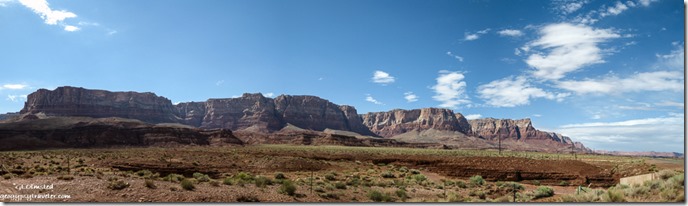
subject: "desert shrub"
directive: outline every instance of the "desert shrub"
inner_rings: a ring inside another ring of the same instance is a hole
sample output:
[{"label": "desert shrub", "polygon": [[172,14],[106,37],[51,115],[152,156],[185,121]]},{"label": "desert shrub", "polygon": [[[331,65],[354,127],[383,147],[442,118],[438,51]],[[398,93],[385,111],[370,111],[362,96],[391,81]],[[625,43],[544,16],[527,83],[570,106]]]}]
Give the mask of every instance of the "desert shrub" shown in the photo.
[{"label": "desert shrub", "polygon": [[275,174],[274,178],[278,180],[280,180],[287,179],[285,175],[283,173],[279,172]]},{"label": "desert shrub", "polygon": [[562,181],[557,185],[562,186],[568,186],[569,184],[570,183],[566,181]]},{"label": "desert shrub", "polygon": [[239,197],[235,200],[238,202],[260,202],[258,198],[254,196],[250,195],[243,195]]},{"label": "desert shrub", "polygon": [[482,177],[483,176],[477,175],[470,177],[470,179],[469,179],[471,184],[474,185],[482,185],[486,182],[485,181]]},{"label": "desert shrub", "polygon": [[472,190],[469,192],[469,196],[475,196],[481,199],[485,199],[486,197],[486,195],[484,191],[480,190]]},{"label": "desert shrub", "polygon": [[397,196],[398,197],[403,201],[405,201],[408,197],[408,196],[405,190],[401,189],[397,189],[395,192],[395,193]]},{"label": "desert shrub", "polygon": [[278,192],[283,194],[287,194],[287,195],[291,196],[295,195],[295,193],[297,189],[293,182],[289,181],[284,181],[282,185],[279,188]]},{"label": "desert shrub", "polygon": [[152,180],[145,180],[144,184],[145,186],[146,187],[151,189],[155,189],[158,187],[154,184],[156,183]]},{"label": "desert shrub", "polygon": [[456,184],[457,187],[462,188],[467,188],[467,186],[465,182],[463,181],[457,181]]},{"label": "desert shrub", "polygon": [[197,173],[193,173],[193,177],[200,182],[206,182],[210,181],[210,177],[208,175],[201,173],[195,172]]},{"label": "desert shrub", "polygon": [[659,189],[663,185],[661,180],[651,180],[649,181],[645,181],[643,184],[643,185],[648,187],[652,190]]},{"label": "desert shrub", "polygon": [[220,182],[218,181],[213,180],[209,182],[211,186],[215,187],[219,187],[220,186]]},{"label": "desert shrub", "polygon": [[263,188],[267,186],[268,185],[272,185],[273,183],[271,179],[267,177],[261,176],[256,176],[254,182],[256,186],[256,187],[260,187]]},{"label": "desert shrub", "polygon": [[613,189],[609,189],[608,191],[601,196],[601,200],[605,202],[625,202],[625,198],[623,192]]},{"label": "desert shrub", "polygon": [[108,186],[109,189],[116,190],[121,190],[126,188],[129,187],[129,183],[127,183],[121,180],[117,180],[119,181],[112,181]]},{"label": "desert shrub", "polygon": [[152,172],[148,170],[140,170],[136,172],[136,176],[137,175],[140,177],[148,177],[152,175]]},{"label": "desert shrub", "polygon": [[658,177],[662,179],[662,180],[666,180],[670,178],[676,174],[676,172],[672,170],[663,170],[658,172]]},{"label": "desert shrub", "polygon": [[62,180],[69,181],[74,179],[74,177],[69,175],[62,175],[57,177],[58,180]]},{"label": "desert shrub", "polygon": [[339,195],[335,193],[321,193],[317,195],[321,196],[320,197],[328,199],[339,199]]},{"label": "desert shrub", "polygon": [[195,189],[195,184],[194,186],[193,182],[188,179],[185,179],[181,181],[180,184],[183,189],[188,190],[190,191]]},{"label": "desert shrub", "polygon": [[226,185],[232,185],[233,183],[233,179],[230,177],[226,177],[223,181],[222,183]]},{"label": "desert shrub", "polygon": [[417,182],[421,182],[427,180],[427,177],[425,175],[419,174],[415,174],[417,175],[413,175],[412,178]]},{"label": "desert shrub", "polygon": [[253,175],[249,174],[251,173],[244,172],[240,172],[234,177],[237,179],[243,180],[246,181],[250,181],[254,179]]},{"label": "desert shrub", "polygon": [[163,178],[164,181],[177,182],[179,182],[186,178],[182,175],[171,173],[173,174],[168,174],[167,176]]},{"label": "desert shrub", "polygon": [[387,194],[385,194],[381,192],[376,190],[372,190],[366,195],[370,198],[369,199],[375,202],[391,202],[392,200],[391,196]]},{"label": "desert shrub", "polygon": [[415,169],[411,169],[410,172],[412,174],[420,174],[420,171]]},{"label": "desert shrub", "polygon": [[678,195],[680,192],[677,190],[673,188],[663,188],[659,195],[662,199],[662,201],[669,202],[673,202],[677,199]]},{"label": "desert shrub", "polygon": [[627,191],[626,194],[627,196],[638,197],[647,194],[650,190],[650,188],[646,186],[642,185],[638,185],[626,190]]},{"label": "desert shrub", "polygon": [[464,200],[464,198],[459,194],[452,192],[450,192],[447,196],[447,201],[450,202],[463,202]]},{"label": "desert shrub", "polygon": [[537,198],[550,197],[554,195],[554,191],[552,188],[545,186],[540,186],[535,190],[534,194],[534,198]]},{"label": "desert shrub", "polygon": [[345,183],[340,182],[336,182],[334,185],[335,188],[338,189],[346,189],[347,187]]},{"label": "desert shrub", "polygon": [[315,186],[313,190],[318,193],[322,193],[326,192],[324,188],[320,186]]},{"label": "desert shrub", "polygon": [[336,180],[336,176],[334,174],[330,173],[329,173],[324,176],[326,180],[332,181]]},{"label": "desert shrub", "polygon": [[396,178],[396,177],[391,171],[387,171],[382,173],[381,172],[381,177],[386,178]]},{"label": "desert shrub", "polygon": [[404,173],[408,172],[408,168],[406,167],[402,167],[398,169],[399,172]]},{"label": "desert shrub", "polygon": [[670,187],[678,189],[682,187],[684,187],[685,183],[684,179],[685,177],[683,173],[679,174],[677,174],[668,179],[665,184],[667,186],[665,187]]},{"label": "desert shrub", "polygon": [[2,177],[7,180],[7,179],[11,179],[13,177],[12,173],[7,173],[2,176]]}]

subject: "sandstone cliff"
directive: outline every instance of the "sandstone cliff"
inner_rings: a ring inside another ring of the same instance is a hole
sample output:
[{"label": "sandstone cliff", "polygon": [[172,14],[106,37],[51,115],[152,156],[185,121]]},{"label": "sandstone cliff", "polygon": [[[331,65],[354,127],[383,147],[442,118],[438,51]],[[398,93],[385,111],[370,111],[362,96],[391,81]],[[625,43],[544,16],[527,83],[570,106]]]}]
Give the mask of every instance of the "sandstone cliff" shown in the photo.
[{"label": "sandstone cliff", "polygon": [[246,94],[237,98],[210,99],[205,102],[188,102],[172,105],[170,100],[151,93],[123,92],[113,92],[72,87],[60,87],[52,91],[41,89],[29,95],[24,107],[21,111],[21,115],[38,114],[44,114],[48,116],[78,116],[99,118],[104,117],[116,117],[136,119],[151,123],[178,123],[207,129],[220,128],[235,130],[249,130],[263,132],[273,132],[281,129],[289,124],[305,129],[320,131],[327,129],[343,130],[356,132],[363,135],[374,135],[369,129],[362,124],[362,119],[357,113],[356,109],[350,106],[340,106],[315,96],[301,96],[281,95],[274,99],[265,97],[261,94]]},{"label": "sandstone cliff", "polygon": [[424,130],[431,129],[442,130],[459,131],[463,133],[470,133],[471,129],[468,125],[467,120],[460,114],[455,114],[452,110],[436,108],[422,108],[424,109],[404,110],[399,109],[386,112],[373,112],[362,115],[363,123],[366,126],[373,132],[384,137],[391,137],[411,131],[416,130]]},{"label": "sandstone cliff", "polygon": [[24,107],[21,111],[22,114],[29,113],[37,113],[41,112],[53,116],[81,116],[98,118],[105,117],[118,117],[136,119],[152,123],[169,122],[176,122],[177,119],[174,114],[175,109],[169,99],[161,97],[149,92],[144,93],[132,92],[113,92],[102,90],[88,90],[83,88],[71,87],[58,87],[54,91],[42,89],[28,95],[27,100]]}]

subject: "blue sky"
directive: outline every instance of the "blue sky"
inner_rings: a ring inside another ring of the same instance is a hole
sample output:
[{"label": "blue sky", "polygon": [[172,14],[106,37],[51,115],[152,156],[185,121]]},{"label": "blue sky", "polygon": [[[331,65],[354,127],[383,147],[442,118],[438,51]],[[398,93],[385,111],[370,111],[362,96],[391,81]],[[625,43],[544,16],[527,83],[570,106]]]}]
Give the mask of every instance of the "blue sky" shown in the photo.
[{"label": "blue sky", "polygon": [[553,1],[403,0],[222,0],[190,1],[162,0],[98,0],[0,0],[0,112],[20,111],[27,94],[39,88],[52,88],[65,85],[116,91],[151,91],[177,102],[193,101],[238,96],[245,92],[260,92],[269,96],[283,94],[320,96],[335,103],[355,106],[360,113],[429,107],[445,107],[473,118],[531,118],[536,128],[563,133],[595,149],[635,151],[663,151],[682,152],[684,148],[684,18],[683,2],[666,0],[582,1],[557,0]]}]

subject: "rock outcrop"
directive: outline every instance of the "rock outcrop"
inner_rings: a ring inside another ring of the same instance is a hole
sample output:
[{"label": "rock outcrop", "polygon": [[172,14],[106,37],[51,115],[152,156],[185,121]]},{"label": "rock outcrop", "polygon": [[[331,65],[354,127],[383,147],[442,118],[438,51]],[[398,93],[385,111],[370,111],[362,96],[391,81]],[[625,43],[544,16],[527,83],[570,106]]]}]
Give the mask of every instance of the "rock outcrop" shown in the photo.
[{"label": "rock outcrop", "polygon": [[483,118],[483,119],[469,120],[473,132],[472,134],[481,138],[492,140],[498,139],[537,143],[543,146],[554,146],[562,148],[570,148],[570,144],[578,151],[590,152],[592,151],[579,142],[574,142],[568,137],[557,133],[541,131],[534,128],[530,119],[529,118],[517,120],[505,119]]},{"label": "rock outcrop", "polygon": [[175,124],[151,124],[129,119],[111,118],[99,118],[95,119],[74,117],[53,117],[46,119],[33,119],[3,124],[0,124],[0,150],[14,150],[60,148],[80,148],[138,146],[162,146],[185,145],[240,145],[245,144],[233,135],[230,130],[222,129],[206,130]]},{"label": "rock outcrop", "polygon": [[110,117],[118,117],[142,120],[142,121],[154,123],[169,122],[177,122],[177,118],[174,114],[175,109],[169,99],[161,97],[149,92],[144,93],[132,92],[113,92],[102,90],[90,90],[82,88],[64,86],[66,87],[59,87],[54,90],[41,89],[28,95],[27,100],[24,107],[21,111],[22,114],[29,113],[44,113],[51,116],[79,116],[99,118]]},{"label": "rock outcrop", "polygon": [[467,120],[460,114],[455,114],[452,110],[436,108],[422,108],[424,109],[404,110],[398,109],[386,112],[373,112],[361,115],[363,120],[363,124],[369,128],[373,132],[383,137],[391,137],[411,131],[416,130],[424,130],[431,129],[457,131],[464,133],[470,133],[471,129],[468,125]]},{"label": "rock outcrop", "polygon": [[48,116],[77,116],[98,118],[109,117],[117,117],[135,119],[151,123],[178,123],[206,129],[221,128],[235,130],[247,129],[252,131],[271,132],[277,131],[289,124],[305,129],[320,131],[328,129],[351,131],[364,135],[374,135],[367,127],[362,124],[362,119],[357,113],[356,109],[350,106],[340,106],[315,96],[301,96],[281,95],[274,99],[265,97],[261,94],[246,94],[237,98],[210,99],[205,102],[187,102],[173,105],[170,100],[152,93],[122,92],[113,92],[72,87],[60,87],[52,91],[41,89],[29,95],[25,106],[20,113],[25,116],[33,114],[44,114]]}]

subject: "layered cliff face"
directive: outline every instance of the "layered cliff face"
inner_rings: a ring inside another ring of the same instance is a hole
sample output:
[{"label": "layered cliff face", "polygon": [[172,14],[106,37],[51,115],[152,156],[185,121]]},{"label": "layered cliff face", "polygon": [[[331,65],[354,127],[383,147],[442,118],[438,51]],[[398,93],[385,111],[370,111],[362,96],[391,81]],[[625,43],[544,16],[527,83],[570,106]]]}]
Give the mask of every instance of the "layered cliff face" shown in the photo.
[{"label": "layered cliff face", "polygon": [[288,124],[294,125],[301,128],[319,131],[330,129],[351,131],[366,135],[374,135],[363,124],[355,109],[350,106],[340,106],[318,97],[312,96],[298,96],[282,95],[274,99],[265,97],[261,94],[245,94],[238,98],[210,99],[205,102],[189,102],[172,105],[170,100],[151,93],[123,92],[113,92],[72,87],[60,87],[52,91],[41,89],[29,95],[24,108],[20,113],[26,116],[33,114],[44,114],[48,116],[79,116],[99,118],[104,117],[118,117],[141,120],[152,123],[178,123],[207,129],[218,128],[237,130],[248,129],[252,131],[267,132],[278,131]]},{"label": "layered cliff face", "polygon": [[557,133],[541,131],[534,128],[530,119],[527,118],[519,120],[503,119],[485,118],[483,119],[477,119],[469,121],[473,131],[473,135],[486,139],[492,140],[500,138],[504,140],[512,140],[526,142],[536,142],[543,145],[552,145],[564,148],[570,148],[571,144],[576,150],[589,152],[592,151],[579,142],[574,142],[568,137]]},{"label": "layered cliff face", "polygon": [[99,118],[100,117],[119,117],[137,119],[148,122],[156,123],[165,122],[176,122],[177,118],[174,114],[175,109],[169,99],[148,92],[144,93],[132,92],[113,92],[102,90],[88,90],[83,88],[69,87],[60,87],[52,91],[41,89],[29,95],[24,107],[21,111],[22,114],[29,113],[43,113],[54,116],[82,116]]},{"label": "layered cliff face", "polygon": [[448,109],[432,108],[422,108],[424,109],[404,110],[399,109],[386,112],[375,112],[362,115],[363,123],[366,126],[373,132],[384,137],[391,137],[411,131],[416,130],[424,130],[431,129],[442,130],[459,131],[465,133],[470,133],[471,128],[467,126],[467,120],[460,114],[456,114],[452,111]]}]

